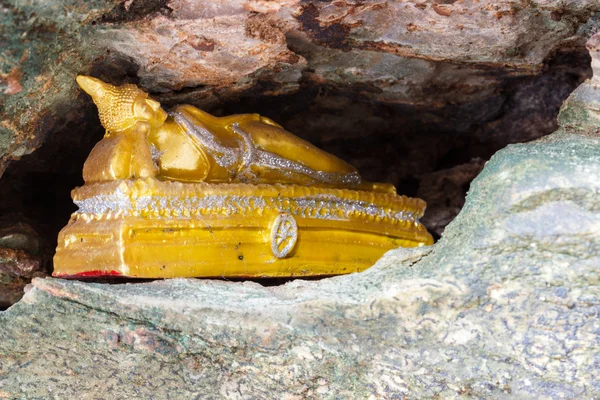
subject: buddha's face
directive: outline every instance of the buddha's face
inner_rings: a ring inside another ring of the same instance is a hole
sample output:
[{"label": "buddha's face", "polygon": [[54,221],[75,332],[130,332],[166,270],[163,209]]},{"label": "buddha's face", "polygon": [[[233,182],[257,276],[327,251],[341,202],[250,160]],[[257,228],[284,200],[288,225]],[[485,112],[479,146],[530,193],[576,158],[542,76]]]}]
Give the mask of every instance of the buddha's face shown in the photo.
[{"label": "buddha's face", "polygon": [[135,99],[133,105],[133,120],[148,122],[152,129],[161,126],[167,118],[167,113],[161,108],[160,103],[148,97],[148,95],[144,92],[140,91],[140,94]]}]

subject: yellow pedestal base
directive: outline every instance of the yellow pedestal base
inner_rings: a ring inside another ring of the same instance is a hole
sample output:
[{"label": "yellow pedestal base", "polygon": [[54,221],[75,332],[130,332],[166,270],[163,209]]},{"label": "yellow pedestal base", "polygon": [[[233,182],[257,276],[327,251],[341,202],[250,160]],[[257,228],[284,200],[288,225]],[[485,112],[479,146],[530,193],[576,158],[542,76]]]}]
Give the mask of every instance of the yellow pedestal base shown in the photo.
[{"label": "yellow pedestal base", "polygon": [[332,275],[361,271],[369,267],[388,250],[401,246],[410,247],[432,244],[432,238],[418,221],[426,206],[422,200],[386,193],[276,184],[217,184],[166,182],[150,178],[141,180],[126,180],[86,185],[73,191],[73,199],[80,208],[59,235],[53,275],[61,277],[120,276],[147,278],[193,277],[282,277]]}]

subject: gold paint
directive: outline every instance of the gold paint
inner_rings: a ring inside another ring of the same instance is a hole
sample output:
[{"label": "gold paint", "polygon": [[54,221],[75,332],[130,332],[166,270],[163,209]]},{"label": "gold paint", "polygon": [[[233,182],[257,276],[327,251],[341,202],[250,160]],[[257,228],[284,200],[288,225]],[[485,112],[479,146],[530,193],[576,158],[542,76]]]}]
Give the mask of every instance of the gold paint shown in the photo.
[{"label": "gold paint", "polygon": [[77,83],[92,96],[107,134],[93,149],[83,168],[85,185],[72,191],[73,199],[80,208],[59,235],[54,276],[85,276],[118,275],[148,278],[167,277],[268,277],[342,274],[364,270],[373,264],[386,250],[401,246],[408,247],[432,244],[432,238],[418,221],[426,207],[424,201],[397,195],[393,185],[363,181],[352,166],[286,131],[270,119],[254,114],[215,117],[189,105],[179,105],[167,114],[156,101],[134,85],[112,86],[92,77],[78,76]]}]

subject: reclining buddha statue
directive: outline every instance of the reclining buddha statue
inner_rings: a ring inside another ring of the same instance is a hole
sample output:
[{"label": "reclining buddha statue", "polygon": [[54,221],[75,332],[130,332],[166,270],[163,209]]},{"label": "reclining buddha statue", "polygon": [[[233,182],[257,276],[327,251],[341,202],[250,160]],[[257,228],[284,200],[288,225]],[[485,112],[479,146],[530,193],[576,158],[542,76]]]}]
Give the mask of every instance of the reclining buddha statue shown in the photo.
[{"label": "reclining buddha statue", "polygon": [[336,157],[291,134],[271,120],[254,113],[218,118],[190,105],[180,105],[168,114],[161,108],[160,104],[134,85],[113,86],[91,77],[79,76],[76,81],[91,96],[98,108],[101,122],[106,129],[106,137],[93,151],[84,167],[84,180],[89,182],[157,176],[166,179],[187,182],[211,182],[282,183],[382,190],[394,190],[391,185],[375,185],[362,182],[361,177],[353,167]]},{"label": "reclining buddha statue", "polygon": [[392,184],[365,182],[351,165],[288,132],[272,120],[256,114],[215,117],[191,105],[180,105],[167,112],[145,92],[134,85],[115,86],[87,76],[77,76],[78,85],[91,96],[98,109],[100,120],[106,131],[104,138],[94,147],[83,167],[84,186],[73,191],[73,198],[79,209],[60,234],[55,263],[55,276],[76,277],[115,275],[146,278],[186,276],[272,277],[279,276],[329,275],[359,271],[368,267],[385,251],[393,247],[431,244],[431,237],[418,221],[424,210],[425,202],[397,195]]}]

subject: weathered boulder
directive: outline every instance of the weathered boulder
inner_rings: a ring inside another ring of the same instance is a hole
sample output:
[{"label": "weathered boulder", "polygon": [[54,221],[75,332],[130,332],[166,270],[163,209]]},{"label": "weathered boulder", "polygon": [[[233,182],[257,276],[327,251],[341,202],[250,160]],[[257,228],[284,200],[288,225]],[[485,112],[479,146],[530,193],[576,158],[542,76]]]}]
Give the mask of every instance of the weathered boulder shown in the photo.
[{"label": "weathered boulder", "polygon": [[569,97],[562,108],[558,118],[561,126],[571,131],[584,134],[600,136],[600,34],[597,34],[588,41],[586,46],[592,57],[593,75],[591,79],[585,82],[574,91]]},{"label": "weathered boulder", "polygon": [[[509,146],[494,156],[472,184],[465,206],[434,247],[390,251],[372,268],[362,273],[314,281],[294,281],[281,286],[264,287],[256,283],[174,279],[148,283],[112,285],[36,278],[23,300],[0,315],[0,395],[10,398],[82,397],[123,398],[424,398],[595,398],[600,396],[600,360],[598,353],[600,298],[600,138],[567,127],[537,142]],[[585,119],[586,126],[593,132],[595,120]]]}]

